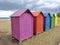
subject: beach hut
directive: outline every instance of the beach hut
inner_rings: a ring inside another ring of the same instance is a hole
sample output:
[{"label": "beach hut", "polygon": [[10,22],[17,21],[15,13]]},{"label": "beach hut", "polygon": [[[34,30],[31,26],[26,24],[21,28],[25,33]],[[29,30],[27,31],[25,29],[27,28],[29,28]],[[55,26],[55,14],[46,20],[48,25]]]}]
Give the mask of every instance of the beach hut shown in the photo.
[{"label": "beach hut", "polygon": [[54,16],[54,26],[58,26],[58,15],[56,13]]},{"label": "beach hut", "polygon": [[34,17],[34,30],[33,30],[35,35],[36,34],[43,32],[44,27],[43,29],[44,25],[44,17],[42,13],[43,12],[32,12],[32,13]]},{"label": "beach hut", "polygon": [[30,9],[23,9],[16,11],[11,17],[11,21],[12,33],[12,37],[13,37],[21,42],[22,41],[32,36],[33,36],[33,16],[29,10]]},{"label": "beach hut", "polygon": [[50,28],[53,28],[54,26],[54,14],[52,13],[50,13]]},{"label": "beach hut", "polygon": [[54,14],[53,13],[49,13],[50,17],[50,28],[53,28],[54,26]]},{"label": "beach hut", "polygon": [[49,13],[47,13],[43,12],[44,18],[44,31],[50,29],[50,18]]}]

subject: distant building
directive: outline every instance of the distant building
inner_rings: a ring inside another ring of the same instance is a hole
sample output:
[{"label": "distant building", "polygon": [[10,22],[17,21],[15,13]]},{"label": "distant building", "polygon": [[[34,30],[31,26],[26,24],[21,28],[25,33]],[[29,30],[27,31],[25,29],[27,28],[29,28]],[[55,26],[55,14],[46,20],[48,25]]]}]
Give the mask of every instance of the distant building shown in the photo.
[{"label": "distant building", "polygon": [[60,17],[60,13],[57,13],[58,17]]}]

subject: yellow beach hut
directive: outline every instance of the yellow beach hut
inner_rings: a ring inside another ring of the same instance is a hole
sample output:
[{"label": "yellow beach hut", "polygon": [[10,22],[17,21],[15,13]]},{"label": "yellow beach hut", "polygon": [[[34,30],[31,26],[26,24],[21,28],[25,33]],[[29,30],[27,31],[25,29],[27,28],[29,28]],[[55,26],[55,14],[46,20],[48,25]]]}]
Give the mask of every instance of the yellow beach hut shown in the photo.
[{"label": "yellow beach hut", "polygon": [[56,14],[53,16],[55,17],[55,21],[54,26],[58,26],[58,15]]}]

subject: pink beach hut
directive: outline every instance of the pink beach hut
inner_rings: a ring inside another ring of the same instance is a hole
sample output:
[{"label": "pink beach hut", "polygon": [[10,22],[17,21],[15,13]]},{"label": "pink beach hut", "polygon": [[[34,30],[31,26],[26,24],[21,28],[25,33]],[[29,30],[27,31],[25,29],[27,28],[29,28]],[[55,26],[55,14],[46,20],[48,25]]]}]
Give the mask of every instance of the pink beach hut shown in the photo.
[{"label": "pink beach hut", "polygon": [[13,37],[18,40],[21,41],[22,41],[32,36],[33,36],[33,16],[29,10],[30,9],[21,9],[23,10],[19,10],[14,13],[11,17],[11,23],[12,33],[12,37]]}]

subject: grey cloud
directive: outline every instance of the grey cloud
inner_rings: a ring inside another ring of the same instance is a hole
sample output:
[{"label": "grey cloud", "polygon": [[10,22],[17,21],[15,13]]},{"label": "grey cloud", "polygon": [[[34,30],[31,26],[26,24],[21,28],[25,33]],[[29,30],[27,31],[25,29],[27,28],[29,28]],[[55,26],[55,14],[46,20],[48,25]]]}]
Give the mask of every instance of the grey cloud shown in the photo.
[{"label": "grey cloud", "polygon": [[13,10],[25,8],[25,5],[21,5],[14,3],[13,3],[6,1],[0,1],[0,10]]},{"label": "grey cloud", "polygon": [[[32,0],[30,1],[30,0],[24,0],[22,1],[22,0],[16,0],[14,1],[14,0],[13,1],[12,0],[0,0],[0,10],[17,10],[17,9],[29,8],[30,10],[32,10],[32,11],[49,11],[49,12],[53,12],[54,11],[54,12],[59,12],[60,11],[60,6],[53,9],[53,8],[47,8],[47,7],[38,8],[42,6],[45,6],[45,4],[41,4],[41,5],[40,4],[36,5],[36,3],[38,3],[38,0],[33,0],[33,1]],[[52,3],[51,1],[50,3]],[[16,2],[16,1],[18,1]]]},{"label": "grey cloud", "polygon": [[[25,0],[21,1],[23,0],[12,0],[14,1],[10,0],[0,0],[0,10],[15,10],[25,8],[33,9],[34,6],[35,8],[35,5],[32,4],[35,4],[36,1],[37,3],[37,0],[32,0],[34,1],[30,0],[26,1],[28,0]],[[33,5],[26,6],[28,5],[26,4],[31,4]],[[31,7],[33,8],[30,7],[28,6],[33,6]]]}]

